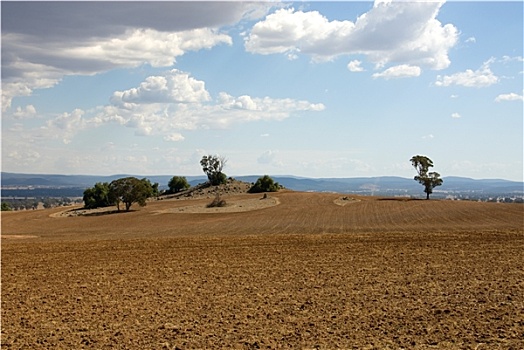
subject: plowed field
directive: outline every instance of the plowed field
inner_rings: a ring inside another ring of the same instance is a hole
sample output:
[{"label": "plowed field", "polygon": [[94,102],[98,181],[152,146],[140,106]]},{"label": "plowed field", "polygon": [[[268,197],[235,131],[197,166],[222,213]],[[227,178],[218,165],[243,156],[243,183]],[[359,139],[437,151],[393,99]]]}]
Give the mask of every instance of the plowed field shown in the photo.
[{"label": "plowed field", "polygon": [[[233,212],[188,212],[187,208],[207,204],[210,200],[170,200],[153,202],[132,212],[72,217],[56,216],[63,209],[2,213],[2,349],[214,349],[218,348],[369,349],[524,349],[524,206],[517,204],[385,199],[359,196],[342,202],[338,194],[280,192],[273,195],[277,204],[256,210]],[[261,196],[244,194],[225,198],[239,207]]]}]

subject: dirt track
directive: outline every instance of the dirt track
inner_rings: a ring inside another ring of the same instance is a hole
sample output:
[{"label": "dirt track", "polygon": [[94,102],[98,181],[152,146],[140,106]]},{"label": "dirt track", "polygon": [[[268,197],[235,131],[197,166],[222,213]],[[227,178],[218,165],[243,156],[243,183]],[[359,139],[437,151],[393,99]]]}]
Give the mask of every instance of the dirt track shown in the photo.
[{"label": "dirt track", "polygon": [[[50,211],[2,214],[2,235],[39,236],[25,239],[2,239],[2,348],[9,349],[187,349],[202,348],[443,349],[524,349],[524,214],[522,205],[437,201],[405,201],[365,198],[343,206],[334,204],[338,194],[277,193],[279,205],[259,210],[239,213],[168,213],[167,209],[187,206],[188,202],[168,201],[151,203],[135,212],[87,217],[53,218]],[[253,195],[242,195],[228,200],[258,198]]]}]

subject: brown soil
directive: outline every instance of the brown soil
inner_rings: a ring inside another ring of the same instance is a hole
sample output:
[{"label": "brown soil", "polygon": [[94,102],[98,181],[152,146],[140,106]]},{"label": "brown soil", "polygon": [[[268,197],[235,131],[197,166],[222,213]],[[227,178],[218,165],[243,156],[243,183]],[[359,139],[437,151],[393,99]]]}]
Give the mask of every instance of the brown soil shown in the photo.
[{"label": "brown soil", "polygon": [[[188,207],[203,207],[210,199],[183,200],[173,199],[154,202],[130,212],[90,216],[51,217],[64,209],[2,213],[2,239],[2,260],[2,349],[193,349],[197,348],[394,349],[524,349],[524,206],[517,204],[478,203],[474,202],[381,200],[371,197],[355,197],[345,200],[338,194],[299,193],[284,191],[271,195],[269,199],[280,204],[243,212],[187,212]],[[229,204],[261,201],[261,195],[233,194],[224,197]]]}]

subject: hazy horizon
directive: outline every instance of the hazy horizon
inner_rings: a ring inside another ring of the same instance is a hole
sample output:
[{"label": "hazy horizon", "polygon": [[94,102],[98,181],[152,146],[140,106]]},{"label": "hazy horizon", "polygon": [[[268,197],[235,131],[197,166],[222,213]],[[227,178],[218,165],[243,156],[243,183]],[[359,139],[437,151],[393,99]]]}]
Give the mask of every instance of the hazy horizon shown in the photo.
[{"label": "hazy horizon", "polygon": [[[21,173],[5,171],[1,171],[2,174],[7,173],[19,175],[51,176],[75,176],[98,177],[134,176],[139,178],[156,177],[167,177],[180,176],[197,178],[206,178],[205,174],[186,175],[174,174],[149,174],[127,173],[99,174],[71,174],[49,173]],[[335,177],[331,176],[323,177],[315,177],[301,176],[290,174],[269,174],[265,173],[241,174],[234,174],[230,175],[225,172],[227,176],[232,178],[243,177],[261,176],[268,175],[272,177],[288,177],[300,179],[342,179],[365,178],[399,178],[412,180],[415,175],[411,176],[381,175],[373,176],[345,176]],[[475,178],[452,175],[445,175],[441,178],[461,178],[475,180],[496,180],[516,182],[524,183],[524,181],[512,180],[501,178]]]}]

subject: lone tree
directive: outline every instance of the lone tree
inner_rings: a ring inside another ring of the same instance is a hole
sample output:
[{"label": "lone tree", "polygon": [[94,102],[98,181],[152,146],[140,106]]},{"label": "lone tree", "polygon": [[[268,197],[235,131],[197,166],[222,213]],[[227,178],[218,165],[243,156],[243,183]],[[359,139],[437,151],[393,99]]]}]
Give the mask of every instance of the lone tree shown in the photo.
[{"label": "lone tree", "polygon": [[227,162],[227,158],[216,155],[206,155],[208,156],[203,156],[200,162],[204,172],[207,176],[209,181],[212,186],[215,186],[226,183],[228,177],[222,171],[224,167]]},{"label": "lone tree", "polygon": [[188,182],[187,181],[186,177],[176,176],[174,176],[169,180],[168,185],[169,189],[169,193],[176,193],[190,188],[190,186]]},{"label": "lone tree", "polygon": [[430,195],[435,187],[442,185],[443,181],[440,177],[440,174],[436,172],[428,172],[430,167],[433,167],[433,163],[432,160],[425,156],[418,155],[411,157],[410,161],[417,171],[418,175],[413,178],[424,186],[424,191],[427,195],[426,199],[429,200]]},{"label": "lone tree", "polygon": [[140,180],[134,177],[127,177],[112,181],[109,185],[111,194],[113,197],[119,212],[120,210],[120,202],[124,203],[126,212],[128,211],[133,203],[137,203],[141,206],[145,206],[147,198],[153,195],[154,190],[152,185],[145,179]]}]

